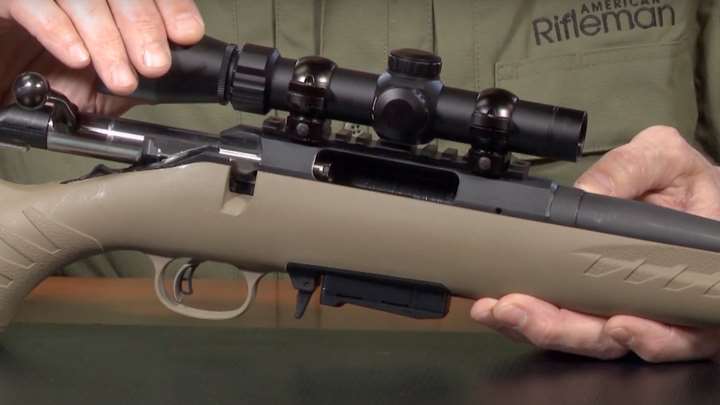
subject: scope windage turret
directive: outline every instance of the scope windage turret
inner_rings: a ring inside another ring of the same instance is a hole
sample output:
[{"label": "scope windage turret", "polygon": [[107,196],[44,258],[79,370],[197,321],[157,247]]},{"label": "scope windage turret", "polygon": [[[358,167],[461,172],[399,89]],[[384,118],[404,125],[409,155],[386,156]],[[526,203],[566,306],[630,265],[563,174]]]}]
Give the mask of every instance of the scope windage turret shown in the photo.
[{"label": "scope windage turret", "polygon": [[388,58],[388,70],[380,75],[341,68],[328,59],[315,56],[297,60],[281,57],[277,49],[249,44],[240,47],[207,37],[192,47],[173,46],[171,71],[161,79],[143,79],[134,96],[156,102],[208,102],[231,103],[236,110],[263,114],[273,109],[289,112],[298,134],[296,141],[316,141],[313,126],[323,120],[338,120],[372,126],[385,143],[407,146],[426,144],[437,138],[469,144],[480,155],[500,155],[518,152],[553,159],[575,161],[582,151],[588,117],[583,111],[524,101],[504,90],[490,89],[479,93],[445,86],[440,79],[441,60],[438,56],[419,50],[404,49],[393,51]]}]

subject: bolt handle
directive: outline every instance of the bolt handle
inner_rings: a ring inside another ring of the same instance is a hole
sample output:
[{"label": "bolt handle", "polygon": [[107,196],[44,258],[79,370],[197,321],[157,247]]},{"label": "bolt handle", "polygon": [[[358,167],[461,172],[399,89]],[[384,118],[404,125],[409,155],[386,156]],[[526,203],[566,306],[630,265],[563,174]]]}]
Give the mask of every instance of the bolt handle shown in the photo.
[{"label": "bolt handle", "polygon": [[26,72],[19,75],[16,79],[13,86],[16,102],[19,107],[28,110],[37,110],[43,107],[46,103],[51,92],[48,81],[41,74],[34,72]]},{"label": "bolt handle", "polygon": [[25,110],[32,111],[38,110],[48,106],[50,110],[54,125],[61,124],[70,128],[76,128],[78,108],[64,95],[52,90],[48,81],[42,74],[35,72],[23,72],[16,79],[13,87],[16,103],[21,108]]}]

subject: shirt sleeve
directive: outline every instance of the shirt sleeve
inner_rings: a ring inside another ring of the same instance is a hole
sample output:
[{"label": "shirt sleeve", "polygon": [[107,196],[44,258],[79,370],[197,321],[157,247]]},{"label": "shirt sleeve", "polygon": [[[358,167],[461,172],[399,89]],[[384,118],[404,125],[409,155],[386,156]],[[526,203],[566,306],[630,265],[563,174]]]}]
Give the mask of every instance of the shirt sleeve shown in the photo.
[{"label": "shirt sleeve", "polygon": [[696,84],[699,116],[696,137],[705,150],[716,162],[720,162],[720,0],[704,0],[700,2],[699,17],[700,28],[697,58]]}]

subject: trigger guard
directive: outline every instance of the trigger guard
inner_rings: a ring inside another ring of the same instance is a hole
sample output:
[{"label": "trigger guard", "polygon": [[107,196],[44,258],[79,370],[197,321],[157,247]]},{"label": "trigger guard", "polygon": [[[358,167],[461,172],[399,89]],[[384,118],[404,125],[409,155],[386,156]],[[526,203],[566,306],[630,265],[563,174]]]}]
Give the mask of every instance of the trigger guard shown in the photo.
[{"label": "trigger guard", "polygon": [[241,306],[233,310],[223,311],[213,311],[194,308],[172,300],[167,294],[164,285],[164,277],[169,265],[174,259],[154,256],[151,259],[155,267],[154,288],[160,302],[168,309],[178,314],[197,319],[208,320],[229,320],[241,316],[250,306],[255,299],[258,282],[266,273],[259,273],[242,270],[247,286],[248,290],[246,299]]}]

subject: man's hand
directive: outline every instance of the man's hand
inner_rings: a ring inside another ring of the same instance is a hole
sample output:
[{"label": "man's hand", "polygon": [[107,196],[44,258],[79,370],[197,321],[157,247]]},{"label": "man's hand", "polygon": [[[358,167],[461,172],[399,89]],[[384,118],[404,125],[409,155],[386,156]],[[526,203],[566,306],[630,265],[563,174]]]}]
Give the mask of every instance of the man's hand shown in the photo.
[{"label": "man's hand", "polygon": [[[720,329],[695,329],[672,326],[636,317],[619,315],[607,319],[566,310],[529,296],[512,294],[498,300],[486,298],[475,302],[470,314],[475,320],[516,340],[527,342],[545,349],[556,350],[604,359],[618,358],[632,351],[649,362],[668,362],[711,358],[720,362]],[[589,192],[630,199],[636,199],[713,219],[720,220],[720,169],[714,166],[684,140],[675,129],[665,127],[652,127],[640,133],[631,142],[608,153],[591,168],[577,181],[576,186]]]},{"label": "man's hand", "polygon": [[54,88],[67,95],[82,111],[106,114],[119,114],[131,106],[130,101],[97,93],[95,87],[99,78],[115,94],[127,95],[136,88],[138,75],[152,78],[161,76],[169,70],[171,62],[169,41],[189,46],[201,39],[204,34],[203,21],[193,0],[0,0],[0,57],[4,66],[0,67],[0,91],[4,104],[10,101],[10,87],[16,75],[23,71],[32,70],[45,74]]}]

